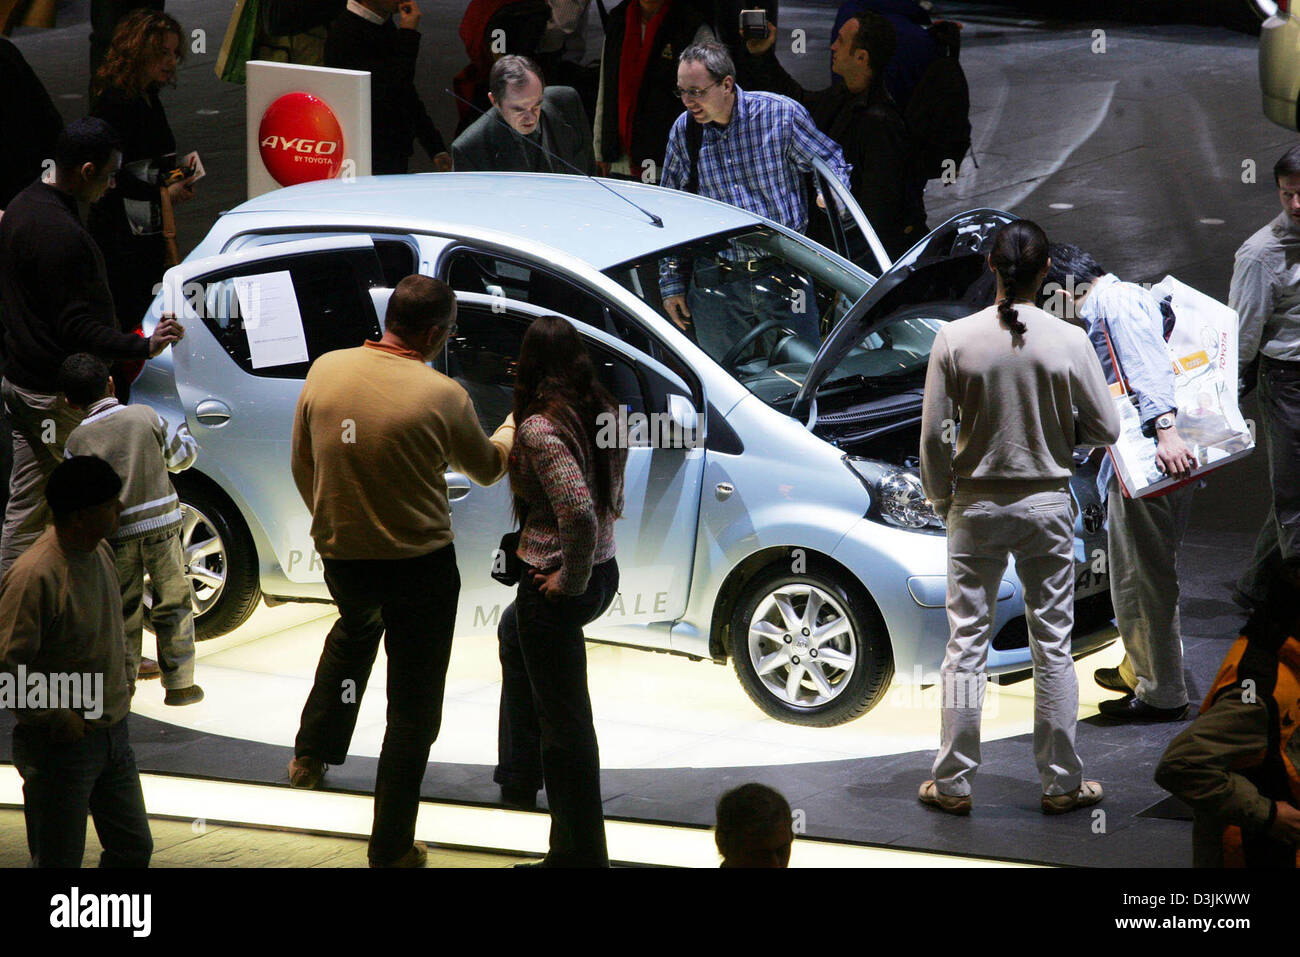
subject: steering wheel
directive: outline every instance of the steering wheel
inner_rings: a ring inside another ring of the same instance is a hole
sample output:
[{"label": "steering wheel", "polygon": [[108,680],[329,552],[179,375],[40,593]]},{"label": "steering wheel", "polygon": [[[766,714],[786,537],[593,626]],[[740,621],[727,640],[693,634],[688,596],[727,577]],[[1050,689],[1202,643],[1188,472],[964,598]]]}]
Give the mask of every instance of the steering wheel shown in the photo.
[{"label": "steering wheel", "polygon": [[[729,371],[736,371],[734,367],[737,361],[747,347],[763,334],[775,328],[780,328],[786,320],[779,319],[768,319],[761,322],[749,331],[727,351],[720,361],[721,365]],[[788,332],[787,337],[796,335],[792,332]]]}]

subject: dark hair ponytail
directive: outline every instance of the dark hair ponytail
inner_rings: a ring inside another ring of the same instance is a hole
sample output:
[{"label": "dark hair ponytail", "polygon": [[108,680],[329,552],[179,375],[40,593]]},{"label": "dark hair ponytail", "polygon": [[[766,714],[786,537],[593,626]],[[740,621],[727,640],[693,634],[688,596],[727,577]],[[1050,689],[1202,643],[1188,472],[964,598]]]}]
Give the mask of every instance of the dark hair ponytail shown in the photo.
[{"label": "dark hair ponytail", "polygon": [[1016,336],[1023,336],[1027,328],[1019,318],[1012,302],[1014,298],[1026,298],[1038,291],[1032,287],[1048,261],[1048,240],[1043,230],[1034,222],[1022,219],[1005,225],[998,230],[993,239],[993,246],[989,259],[1001,283],[1003,297],[997,302],[999,317]]}]

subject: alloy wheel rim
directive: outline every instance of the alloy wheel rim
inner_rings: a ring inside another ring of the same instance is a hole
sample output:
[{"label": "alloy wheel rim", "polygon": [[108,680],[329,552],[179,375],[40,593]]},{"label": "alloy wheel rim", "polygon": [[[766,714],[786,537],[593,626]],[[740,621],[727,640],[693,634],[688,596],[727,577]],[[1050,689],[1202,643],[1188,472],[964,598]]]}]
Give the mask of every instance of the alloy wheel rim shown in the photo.
[{"label": "alloy wheel rim", "polygon": [[181,547],[186,579],[190,585],[196,619],[207,612],[220,598],[226,585],[228,569],[228,558],[226,546],[212,521],[204,514],[186,503],[182,503]]},{"label": "alloy wheel rim", "polygon": [[760,600],[750,618],[747,641],[751,664],[767,691],[787,706],[803,709],[823,707],[836,699],[846,687],[856,667],[858,655],[857,636],[842,604],[829,592],[811,583],[794,583],[773,589]]}]

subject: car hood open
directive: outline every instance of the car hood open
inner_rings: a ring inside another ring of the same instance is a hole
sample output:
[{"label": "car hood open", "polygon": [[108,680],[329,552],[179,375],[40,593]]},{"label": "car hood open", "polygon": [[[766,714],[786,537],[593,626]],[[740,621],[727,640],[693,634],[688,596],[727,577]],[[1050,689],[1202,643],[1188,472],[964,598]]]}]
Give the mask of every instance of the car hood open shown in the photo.
[{"label": "car hood open", "polygon": [[934,268],[959,257],[986,253],[992,234],[1003,225],[1018,219],[1014,214],[991,208],[980,208],[954,216],[933,231],[890,267],[852,307],[826,338],[811,365],[789,414],[801,420],[807,420],[817,391],[852,349],[882,326],[899,307],[923,303],[929,294]]}]

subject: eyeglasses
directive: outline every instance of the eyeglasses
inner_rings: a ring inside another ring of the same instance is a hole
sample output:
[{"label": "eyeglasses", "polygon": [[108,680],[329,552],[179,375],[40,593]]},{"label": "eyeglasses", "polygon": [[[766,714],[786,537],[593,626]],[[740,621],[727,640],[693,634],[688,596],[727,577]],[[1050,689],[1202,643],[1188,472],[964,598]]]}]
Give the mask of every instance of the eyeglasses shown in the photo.
[{"label": "eyeglasses", "polygon": [[709,86],[701,89],[685,89],[677,87],[673,90],[676,97],[696,101],[701,99],[707,91],[719,85],[714,83]]}]

